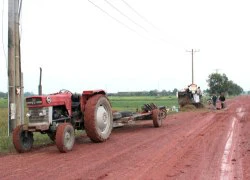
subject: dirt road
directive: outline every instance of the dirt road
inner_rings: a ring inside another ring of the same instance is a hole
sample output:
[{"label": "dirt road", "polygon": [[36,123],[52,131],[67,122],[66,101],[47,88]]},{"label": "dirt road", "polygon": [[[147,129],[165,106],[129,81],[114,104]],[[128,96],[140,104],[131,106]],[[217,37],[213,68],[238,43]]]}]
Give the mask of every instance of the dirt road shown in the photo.
[{"label": "dirt road", "polygon": [[104,143],[92,143],[86,135],[77,139],[73,151],[69,153],[59,153],[55,145],[38,149],[32,150],[32,152],[21,154],[13,154],[0,157],[0,179],[127,179],[200,179],[218,180],[227,179],[250,179],[250,97],[245,96],[236,98],[227,102],[227,109],[218,111],[209,110],[194,112],[184,112],[169,116],[165,119],[162,128],[153,128],[152,121],[142,121],[135,125],[114,129],[109,140]]}]

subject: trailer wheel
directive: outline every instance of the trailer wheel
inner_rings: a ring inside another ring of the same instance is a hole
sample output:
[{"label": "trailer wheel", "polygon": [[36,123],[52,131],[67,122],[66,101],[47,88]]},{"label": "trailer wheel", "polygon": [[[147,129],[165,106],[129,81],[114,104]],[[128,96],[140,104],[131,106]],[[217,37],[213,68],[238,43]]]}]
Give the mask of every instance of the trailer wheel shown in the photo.
[{"label": "trailer wheel", "polygon": [[94,142],[102,142],[108,139],[111,133],[113,126],[113,119],[110,102],[108,100],[106,96],[101,94],[97,94],[99,95],[95,95],[88,100],[86,104],[84,115],[84,124],[86,132],[89,138]]},{"label": "trailer wheel", "polygon": [[74,133],[74,129],[72,125],[68,123],[62,123],[57,127],[56,136],[56,140],[55,138],[57,149],[61,152],[67,152],[72,150],[74,144],[75,138]]},{"label": "trailer wheel", "polygon": [[162,124],[162,120],[161,113],[159,109],[154,109],[152,112],[152,116],[154,127],[160,127]]},{"label": "trailer wheel", "polygon": [[20,125],[16,127],[13,132],[13,142],[14,146],[17,151],[17,152],[21,153],[30,151],[30,150],[32,147],[34,141],[33,137],[33,133],[26,130],[23,130],[23,125]]}]

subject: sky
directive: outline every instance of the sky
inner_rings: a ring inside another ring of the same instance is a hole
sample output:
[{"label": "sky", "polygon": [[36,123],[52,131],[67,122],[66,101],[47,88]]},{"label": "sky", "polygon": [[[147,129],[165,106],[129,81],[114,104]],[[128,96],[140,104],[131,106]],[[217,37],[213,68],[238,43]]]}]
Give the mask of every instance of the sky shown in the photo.
[{"label": "sky", "polygon": [[[39,67],[43,69],[42,80],[43,93],[47,94],[57,92],[61,89],[65,89],[80,93],[84,90],[103,89],[109,92],[134,91],[165,90],[182,89],[192,83],[192,57],[190,52],[193,48],[196,52],[193,57],[194,81],[203,90],[208,88],[207,81],[209,74],[217,72],[223,74],[246,91],[250,90],[250,85],[248,78],[250,59],[250,27],[249,23],[250,11],[250,2],[246,0],[177,0],[173,1],[167,0],[32,0],[23,0],[20,23],[21,43],[21,59],[24,82],[24,91],[37,93],[39,81]],[[0,0],[0,7],[0,33],[1,37],[0,50],[0,92],[8,92],[7,60],[8,16],[8,0]]]}]

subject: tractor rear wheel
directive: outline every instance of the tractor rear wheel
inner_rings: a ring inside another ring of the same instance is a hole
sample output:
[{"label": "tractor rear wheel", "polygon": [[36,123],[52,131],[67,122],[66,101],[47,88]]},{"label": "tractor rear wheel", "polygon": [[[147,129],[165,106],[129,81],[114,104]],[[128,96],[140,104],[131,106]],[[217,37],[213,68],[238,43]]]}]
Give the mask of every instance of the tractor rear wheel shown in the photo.
[{"label": "tractor rear wheel", "polygon": [[97,94],[99,95],[95,95],[88,100],[85,107],[84,118],[84,124],[86,132],[89,138],[94,142],[102,142],[108,139],[111,133],[113,126],[113,119],[110,102],[108,100],[106,96],[101,94]]},{"label": "tractor rear wheel", "polygon": [[16,127],[13,132],[13,142],[14,146],[17,151],[17,152],[21,153],[30,151],[30,150],[32,147],[34,141],[33,137],[33,133],[26,130],[23,130],[23,125],[20,125]]},{"label": "tractor rear wheel", "polygon": [[162,120],[161,113],[159,109],[154,109],[152,112],[152,116],[154,127],[160,127],[162,124]]},{"label": "tractor rear wheel", "polygon": [[74,144],[75,138],[74,134],[74,130],[73,126],[69,123],[61,123],[57,128],[56,135],[56,139],[55,139],[57,147],[60,152],[67,152],[72,150]]}]

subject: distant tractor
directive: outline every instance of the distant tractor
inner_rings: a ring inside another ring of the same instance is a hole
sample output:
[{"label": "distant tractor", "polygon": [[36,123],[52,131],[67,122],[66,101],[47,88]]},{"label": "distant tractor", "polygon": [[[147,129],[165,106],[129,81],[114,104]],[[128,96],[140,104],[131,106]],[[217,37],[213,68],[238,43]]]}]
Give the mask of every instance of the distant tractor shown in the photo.
[{"label": "distant tractor", "polygon": [[201,99],[201,92],[199,88],[196,84],[192,84],[188,86],[189,87],[180,91],[178,91],[178,102],[180,106],[180,107],[184,107],[186,105],[193,105],[198,108],[204,107],[203,106]]},{"label": "distant tractor", "polygon": [[19,152],[25,152],[31,149],[34,141],[33,136],[33,132],[39,132],[43,134],[47,134],[51,140],[55,141],[56,145],[60,152],[67,152],[72,150],[75,140],[74,131],[75,129],[80,130],[85,129],[88,136],[93,142],[102,142],[108,139],[111,133],[113,126],[113,117],[110,103],[104,91],[102,90],[85,91],[81,94],[74,94],[67,90],[62,90],[57,93],[48,95],[42,95],[27,97],[26,102],[28,110],[27,116],[29,121],[28,124],[17,126],[13,132],[13,142],[15,149]]}]

